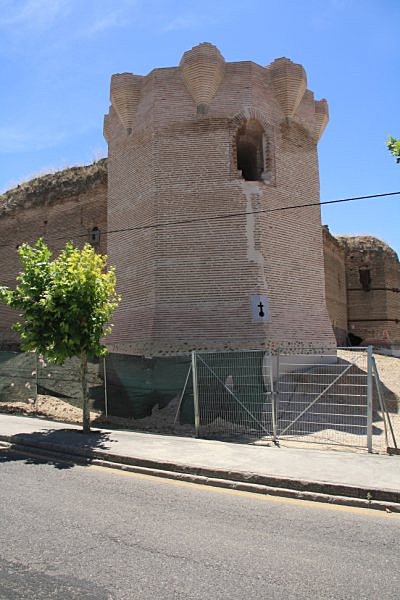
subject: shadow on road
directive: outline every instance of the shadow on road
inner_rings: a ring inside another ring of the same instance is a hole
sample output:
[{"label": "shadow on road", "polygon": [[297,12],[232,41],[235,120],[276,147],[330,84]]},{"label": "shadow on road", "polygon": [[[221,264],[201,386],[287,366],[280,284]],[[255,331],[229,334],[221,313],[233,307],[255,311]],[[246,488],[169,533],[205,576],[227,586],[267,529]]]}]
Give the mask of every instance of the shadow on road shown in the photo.
[{"label": "shadow on road", "polygon": [[[29,433],[17,434],[6,440],[12,445],[0,452],[0,464],[12,461],[23,461],[27,464],[46,464],[51,465],[58,469],[67,469],[72,468],[86,459],[90,459],[93,451],[102,449],[106,450],[110,448],[110,433],[94,430],[89,433],[85,433],[77,429],[51,429]],[[61,453],[65,456],[58,457],[57,453]]]}]

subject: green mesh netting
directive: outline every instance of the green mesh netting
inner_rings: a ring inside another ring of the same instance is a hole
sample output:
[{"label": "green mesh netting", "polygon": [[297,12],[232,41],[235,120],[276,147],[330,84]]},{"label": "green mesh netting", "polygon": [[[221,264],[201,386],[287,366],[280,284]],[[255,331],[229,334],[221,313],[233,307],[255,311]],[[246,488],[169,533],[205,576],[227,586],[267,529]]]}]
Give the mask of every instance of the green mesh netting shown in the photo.
[{"label": "green mesh netting", "polygon": [[[108,414],[112,416],[130,417],[140,419],[151,415],[155,406],[162,410],[173,401],[178,406],[179,397],[182,392],[191,362],[190,357],[161,357],[149,358],[119,354],[109,354],[106,359],[107,371]],[[180,424],[189,424],[194,423],[192,382],[190,378],[181,404],[180,419]]]}]

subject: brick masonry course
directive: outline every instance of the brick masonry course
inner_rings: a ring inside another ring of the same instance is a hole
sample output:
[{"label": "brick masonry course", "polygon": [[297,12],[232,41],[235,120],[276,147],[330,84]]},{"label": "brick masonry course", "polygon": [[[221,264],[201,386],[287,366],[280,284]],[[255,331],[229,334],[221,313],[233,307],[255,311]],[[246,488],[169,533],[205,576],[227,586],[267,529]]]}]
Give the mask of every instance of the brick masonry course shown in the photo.
[{"label": "brick masonry course", "polygon": [[[109,157],[92,165],[68,169],[24,183],[0,196],[0,284],[13,285],[19,268],[17,246],[23,242],[33,242],[41,235],[56,253],[68,238],[81,245],[90,240],[93,229],[98,228],[101,238],[94,244],[116,264],[119,290],[123,300],[113,319],[115,326],[109,343],[112,350],[137,354],[170,354],[211,349],[326,346],[345,343],[348,330],[369,343],[400,343],[399,309],[400,267],[397,255],[382,241],[367,236],[334,238],[321,224],[319,207],[273,211],[319,200],[317,142],[329,118],[326,100],[317,101],[307,88],[304,69],[287,59],[278,59],[266,68],[251,62],[227,63],[212,44],[201,44],[185,53],[178,67],[155,69],[145,77],[128,73],[114,75],[111,82],[111,106],[103,124],[109,147]],[[255,180],[246,180],[238,164],[240,149],[259,137],[257,164],[261,171]],[[19,342],[9,328],[17,315],[0,305],[0,346],[7,347]],[[270,321],[253,321],[250,300],[252,293],[269,297]],[[363,290],[359,270],[369,270],[371,289]],[[241,213],[229,219],[213,219],[229,213]],[[171,224],[186,219],[194,222]]]}]

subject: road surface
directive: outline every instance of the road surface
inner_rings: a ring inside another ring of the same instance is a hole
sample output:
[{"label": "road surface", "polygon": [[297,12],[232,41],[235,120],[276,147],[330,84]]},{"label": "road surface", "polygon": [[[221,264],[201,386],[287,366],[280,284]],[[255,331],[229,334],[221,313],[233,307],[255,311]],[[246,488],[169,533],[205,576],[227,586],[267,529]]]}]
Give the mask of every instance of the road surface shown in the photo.
[{"label": "road surface", "polygon": [[400,516],[367,510],[316,504],[207,487],[132,474],[96,467],[73,466],[2,451],[0,457],[0,600],[41,599],[117,600],[122,599],[227,599],[231,600],[300,599],[398,599],[400,595]]}]

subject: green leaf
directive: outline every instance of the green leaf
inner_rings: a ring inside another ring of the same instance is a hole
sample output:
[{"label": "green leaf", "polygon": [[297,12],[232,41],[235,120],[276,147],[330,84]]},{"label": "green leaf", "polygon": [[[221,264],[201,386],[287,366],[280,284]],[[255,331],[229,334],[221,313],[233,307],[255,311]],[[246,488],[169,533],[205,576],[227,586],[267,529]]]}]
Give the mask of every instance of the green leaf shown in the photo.
[{"label": "green leaf", "polygon": [[67,358],[80,354],[83,350],[93,355],[101,355],[106,351],[100,341],[110,330],[108,323],[113,312],[120,302],[120,298],[115,292],[116,282],[115,271],[112,267],[107,270],[107,257],[100,255],[87,243],[81,250],[68,242],[57,258],[53,259],[52,253],[43,240],[39,239],[33,246],[22,244],[18,251],[23,270],[17,275],[17,286],[15,290],[0,286],[0,300],[21,311],[21,318],[13,328],[20,334],[25,349],[36,350],[55,362],[62,362]]}]

